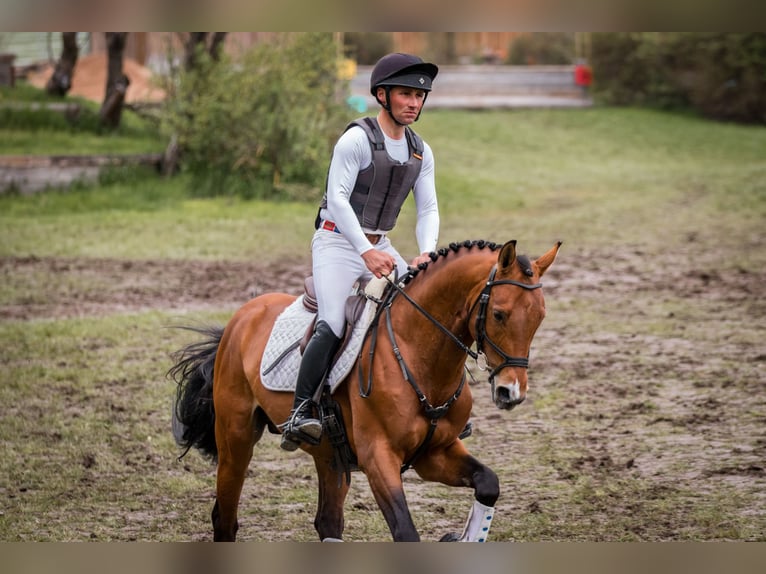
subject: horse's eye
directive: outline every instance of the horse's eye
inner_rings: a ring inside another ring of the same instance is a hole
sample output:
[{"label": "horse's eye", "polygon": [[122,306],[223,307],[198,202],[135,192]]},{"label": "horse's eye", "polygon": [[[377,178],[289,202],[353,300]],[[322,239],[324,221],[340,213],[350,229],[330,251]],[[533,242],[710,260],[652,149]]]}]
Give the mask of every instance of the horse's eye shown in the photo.
[{"label": "horse's eye", "polygon": [[505,317],[505,313],[501,311],[497,310],[493,311],[493,317],[496,321],[500,322],[504,321]]}]

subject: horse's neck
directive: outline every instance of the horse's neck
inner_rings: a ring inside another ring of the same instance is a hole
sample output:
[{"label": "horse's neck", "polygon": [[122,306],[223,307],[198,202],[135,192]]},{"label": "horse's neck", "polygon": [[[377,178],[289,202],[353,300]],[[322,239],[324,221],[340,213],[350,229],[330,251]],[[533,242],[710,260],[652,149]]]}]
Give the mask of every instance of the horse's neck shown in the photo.
[{"label": "horse's neck", "polygon": [[[466,344],[472,343],[469,321],[473,304],[483,287],[496,256],[483,251],[476,253],[455,254],[453,259],[439,260],[429,265],[422,275],[414,279],[408,294],[425,310],[447,329]],[[410,319],[420,313],[412,306],[407,304]],[[444,345],[443,339],[435,342],[434,346]],[[419,344],[428,344],[428,340],[422,339]]]}]

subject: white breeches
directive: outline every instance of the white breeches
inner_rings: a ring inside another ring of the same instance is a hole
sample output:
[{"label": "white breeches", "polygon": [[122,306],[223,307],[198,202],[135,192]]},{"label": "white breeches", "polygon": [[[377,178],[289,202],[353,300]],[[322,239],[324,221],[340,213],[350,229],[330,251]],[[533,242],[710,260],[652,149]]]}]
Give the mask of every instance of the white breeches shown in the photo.
[{"label": "white breeches", "polygon": [[[317,320],[323,320],[327,322],[336,336],[341,337],[345,326],[345,303],[356,281],[362,279],[366,280],[372,278],[372,274],[367,268],[362,258],[342,234],[320,228],[315,233],[312,240],[312,263],[314,284],[316,292],[318,308]],[[399,275],[406,273],[408,267],[406,262],[392,245],[388,237],[383,237],[373,248],[389,254],[395,258]]]}]

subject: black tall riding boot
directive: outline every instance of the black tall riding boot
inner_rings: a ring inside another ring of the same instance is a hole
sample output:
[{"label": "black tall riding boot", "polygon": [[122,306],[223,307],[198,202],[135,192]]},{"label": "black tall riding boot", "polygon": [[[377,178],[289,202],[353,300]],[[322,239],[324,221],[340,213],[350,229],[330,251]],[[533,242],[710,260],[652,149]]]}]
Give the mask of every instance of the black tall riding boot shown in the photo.
[{"label": "black tall riding boot", "polygon": [[296,450],[302,441],[314,439],[318,440],[321,436],[321,421],[314,417],[313,410],[313,396],[319,386],[322,382],[341,341],[325,321],[319,321],[316,325],[314,332],[304,351],[297,379],[293,408],[289,417],[283,428],[281,448],[290,451]]}]

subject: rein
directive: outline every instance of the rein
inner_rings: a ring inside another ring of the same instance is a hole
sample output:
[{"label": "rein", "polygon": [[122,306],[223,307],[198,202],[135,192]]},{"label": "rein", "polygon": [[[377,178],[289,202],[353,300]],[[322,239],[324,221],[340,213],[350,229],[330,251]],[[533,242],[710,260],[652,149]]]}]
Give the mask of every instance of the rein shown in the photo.
[{"label": "rein", "polygon": [[456,391],[442,406],[433,407],[415,381],[402,356],[393,331],[391,316],[391,307],[396,295],[400,294],[419,312],[453,341],[461,350],[474,359],[481,370],[487,370],[488,362],[482,348],[485,341],[503,358],[503,362],[492,370],[489,377],[494,396],[494,376],[505,367],[528,368],[528,357],[515,357],[507,355],[499,346],[490,339],[486,331],[486,313],[492,287],[505,284],[512,285],[528,290],[534,290],[542,287],[542,283],[530,284],[512,280],[494,280],[497,270],[496,264],[492,269],[481,293],[470,309],[469,318],[478,304],[478,311],[475,325],[477,336],[477,351],[475,352],[406,293],[398,281],[393,281],[386,276],[386,280],[391,287],[385,300],[375,301],[382,304],[370,326],[371,340],[369,355],[370,366],[366,390],[362,385],[362,364],[358,362],[359,388],[361,398],[368,398],[372,389],[372,366],[377,340],[377,327],[381,313],[386,312],[386,326],[394,354],[398,362],[404,378],[412,387],[430,422],[429,430],[424,440],[413,455],[401,468],[401,474],[409,469],[417,458],[424,452],[435,431],[438,420],[446,414],[451,406],[459,397],[464,387],[466,379],[465,370]]}]

